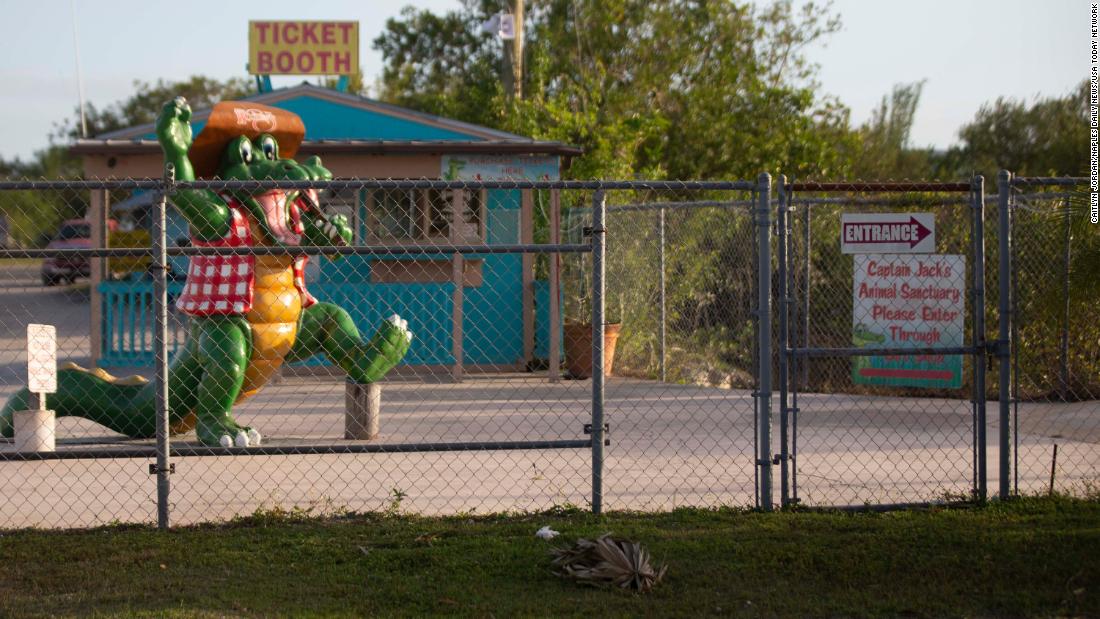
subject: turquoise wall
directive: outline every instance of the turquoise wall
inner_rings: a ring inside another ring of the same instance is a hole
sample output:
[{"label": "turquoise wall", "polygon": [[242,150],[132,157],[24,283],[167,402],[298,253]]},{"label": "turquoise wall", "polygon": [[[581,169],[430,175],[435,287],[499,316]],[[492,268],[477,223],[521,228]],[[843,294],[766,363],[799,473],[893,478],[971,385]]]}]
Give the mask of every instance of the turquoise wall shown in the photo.
[{"label": "turquoise wall", "polygon": [[[350,256],[339,261],[322,260],[319,282],[310,285],[310,290],[319,300],[336,303],[349,311],[361,331],[372,332],[381,320],[395,313],[407,320],[415,337],[405,364],[452,364],[452,305],[453,283],[411,284],[379,284],[370,282],[371,262],[380,259],[411,259],[407,256],[385,255],[381,256]],[[511,364],[523,361],[522,260],[521,255],[475,254],[467,258],[482,260],[482,286],[464,288],[463,313],[463,362],[470,364]],[[516,190],[489,190],[488,194],[486,227],[488,244],[511,244],[519,242],[519,231],[521,191]],[[322,359],[314,359],[309,364],[323,363]]]}]

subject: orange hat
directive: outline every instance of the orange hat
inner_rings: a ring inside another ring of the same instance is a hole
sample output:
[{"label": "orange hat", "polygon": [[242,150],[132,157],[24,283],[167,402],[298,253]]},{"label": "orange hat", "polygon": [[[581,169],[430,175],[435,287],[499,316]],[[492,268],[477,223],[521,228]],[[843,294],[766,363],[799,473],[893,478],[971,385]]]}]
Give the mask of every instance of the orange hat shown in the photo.
[{"label": "orange hat", "polygon": [[281,159],[294,157],[304,137],[305,127],[299,116],[286,110],[256,103],[232,101],[222,101],[213,107],[203,129],[194,140],[189,151],[189,157],[197,178],[211,178],[217,174],[225,147],[232,140],[243,135],[253,139],[262,134],[271,134],[278,142]]}]

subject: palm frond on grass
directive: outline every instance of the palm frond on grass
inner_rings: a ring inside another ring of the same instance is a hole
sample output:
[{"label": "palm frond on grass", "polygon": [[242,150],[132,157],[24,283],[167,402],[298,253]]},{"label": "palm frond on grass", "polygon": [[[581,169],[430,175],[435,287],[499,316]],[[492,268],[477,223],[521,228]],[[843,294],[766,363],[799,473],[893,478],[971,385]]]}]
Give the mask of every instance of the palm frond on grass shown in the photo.
[{"label": "palm frond on grass", "polygon": [[595,540],[581,538],[571,547],[551,549],[552,563],[557,569],[556,573],[560,576],[571,579],[579,583],[596,586],[616,586],[641,592],[648,592],[653,586],[661,581],[667,570],[667,564],[655,568],[651,563],[649,552],[639,543],[605,534]]}]

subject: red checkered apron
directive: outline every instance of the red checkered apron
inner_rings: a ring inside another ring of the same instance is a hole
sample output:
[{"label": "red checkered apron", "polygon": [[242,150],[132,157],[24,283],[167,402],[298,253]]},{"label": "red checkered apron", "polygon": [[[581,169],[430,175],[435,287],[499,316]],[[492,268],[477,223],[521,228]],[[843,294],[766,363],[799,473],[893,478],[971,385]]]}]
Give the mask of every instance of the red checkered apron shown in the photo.
[{"label": "red checkered apron", "polygon": [[[253,302],[255,257],[251,255],[226,255],[222,256],[192,256],[184,289],[176,304],[179,310],[191,316],[228,315],[243,314],[251,310]],[[224,238],[209,243],[192,237],[192,243],[199,247],[253,247],[253,240],[246,213],[242,204],[234,199],[228,199],[227,204],[233,217],[230,230]],[[316,303],[316,299],[305,290],[304,271],[308,257],[302,255],[293,263],[295,288],[300,292],[303,309]],[[291,214],[293,231],[299,234],[303,233],[297,204],[288,205]]]}]

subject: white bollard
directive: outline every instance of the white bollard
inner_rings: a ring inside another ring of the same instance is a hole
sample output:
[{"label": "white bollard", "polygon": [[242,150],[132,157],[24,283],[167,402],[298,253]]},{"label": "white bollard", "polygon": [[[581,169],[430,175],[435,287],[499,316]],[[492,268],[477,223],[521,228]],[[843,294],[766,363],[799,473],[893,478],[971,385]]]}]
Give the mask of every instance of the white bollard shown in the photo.
[{"label": "white bollard", "polygon": [[380,414],[381,386],[376,383],[363,384],[348,380],[346,384],[345,439],[360,440],[372,440],[378,436],[380,427]]},{"label": "white bollard", "polygon": [[53,410],[36,409],[32,410],[14,411],[13,416],[14,441],[16,452],[53,452],[55,448],[55,414]]}]

